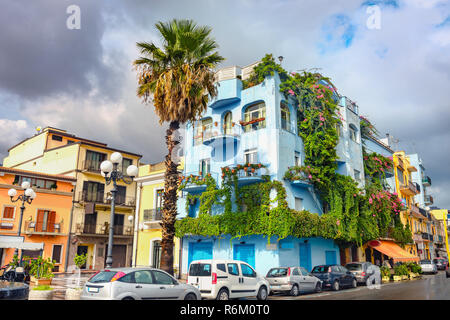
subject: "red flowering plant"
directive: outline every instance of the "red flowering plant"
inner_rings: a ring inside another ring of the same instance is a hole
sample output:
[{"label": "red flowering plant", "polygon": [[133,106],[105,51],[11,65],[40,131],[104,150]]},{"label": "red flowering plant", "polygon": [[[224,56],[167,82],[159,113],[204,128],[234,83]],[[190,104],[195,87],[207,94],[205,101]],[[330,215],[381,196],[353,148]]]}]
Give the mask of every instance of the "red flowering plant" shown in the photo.
[{"label": "red flowering plant", "polygon": [[392,157],[385,157],[382,155],[375,152],[367,153],[363,147],[364,171],[366,176],[370,176],[374,180],[380,180],[386,178],[386,172],[391,172],[394,166],[393,162]]},{"label": "red flowering plant", "polygon": [[179,179],[179,190],[183,190],[188,184],[205,185],[210,185],[214,184],[215,186],[215,181],[213,177],[212,178],[211,173],[209,173],[204,176],[202,176],[200,171],[199,175],[193,175],[193,174],[186,176],[180,176]]},{"label": "red flowering plant", "polygon": [[369,121],[367,117],[361,116],[360,117],[360,123],[361,135],[364,137],[370,137],[374,138],[379,137],[379,133],[373,124]]},{"label": "red flowering plant", "polygon": [[319,171],[314,168],[310,166],[290,166],[292,167],[288,167],[288,169],[285,173],[284,177],[282,177],[286,180],[293,181],[299,181],[299,180],[308,182],[312,184],[321,184],[322,180],[318,177]]},{"label": "red flowering plant", "polygon": [[242,172],[250,174],[253,173],[253,174],[257,172],[257,170],[262,169],[260,168],[265,168],[266,166],[260,163],[255,164],[251,164],[247,163],[242,165],[238,164],[237,166],[233,167],[223,167],[221,168],[222,174],[222,178],[223,180],[228,179],[232,180],[232,177],[242,175]]}]

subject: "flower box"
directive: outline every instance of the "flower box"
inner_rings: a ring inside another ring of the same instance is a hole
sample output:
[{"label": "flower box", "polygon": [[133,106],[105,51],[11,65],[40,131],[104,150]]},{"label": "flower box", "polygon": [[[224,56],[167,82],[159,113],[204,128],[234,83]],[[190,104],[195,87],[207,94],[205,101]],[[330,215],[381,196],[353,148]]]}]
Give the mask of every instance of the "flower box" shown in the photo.
[{"label": "flower box", "polygon": [[405,275],[400,276],[402,277],[402,280],[408,280],[409,278],[409,276]]},{"label": "flower box", "polygon": [[394,275],[393,278],[394,281],[401,281],[402,280],[402,276],[400,276]]},{"label": "flower box", "polygon": [[382,282],[385,283],[390,281],[390,277],[382,277]]},{"label": "flower box", "polygon": [[30,287],[32,287],[42,285],[49,285],[50,287],[52,280],[52,278],[46,279],[48,278],[36,278],[32,276],[30,278]]},{"label": "flower box", "polygon": [[247,122],[240,121],[240,125],[244,127],[244,126],[252,124],[266,120],[265,119],[265,117],[261,117],[263,118],[254,119]]}]

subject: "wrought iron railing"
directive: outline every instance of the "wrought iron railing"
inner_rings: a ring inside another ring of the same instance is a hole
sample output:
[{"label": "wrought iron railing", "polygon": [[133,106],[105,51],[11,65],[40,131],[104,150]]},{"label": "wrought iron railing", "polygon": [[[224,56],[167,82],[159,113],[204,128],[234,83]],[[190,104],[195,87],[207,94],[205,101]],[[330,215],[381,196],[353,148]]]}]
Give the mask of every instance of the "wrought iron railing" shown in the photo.
[{"label": "wrought iron railing", "polygon": [[[99,224],[92,224],[78,223],[76,226],[76,234],[93,235],[109,235],[109,223]],[[133,227],[129,225],[128,226],[120,225],[115,225],[113,231],[114,229],[114,235],[121,236],[133,236]]]}]

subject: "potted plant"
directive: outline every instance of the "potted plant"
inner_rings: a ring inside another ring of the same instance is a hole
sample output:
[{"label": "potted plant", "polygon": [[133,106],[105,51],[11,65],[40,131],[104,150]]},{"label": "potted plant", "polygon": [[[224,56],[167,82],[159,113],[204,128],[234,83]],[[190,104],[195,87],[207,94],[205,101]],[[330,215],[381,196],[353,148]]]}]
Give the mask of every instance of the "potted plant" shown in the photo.
[{"label": "potted plant", "polygon": [[39,285],[32,287],[30,291],[29,292],[28,300],[52,300],[53,298],[53,288],[52,288],[48,285]]},{"label": "potted plant", "polygon": [[57,189],[57,185],[58,184],[54,183],[50,186],[51,190],[56,190]]},{"label": "potted plant", "polygon": [[390,280],[390,270],[387,266],[383,266],[379,268],[381,269],[380,270],[382,278],[382,282],[389,282]]},{"label": "potted plant", "polygon": [[79,255],[77,254],[74,259],[74,262],[76,266],[77,270],[77,278],[75,286],[71,287],[70,287],[66,290],[65,297],[66,300],[80,300],[81,295],[83,287],[80,285],[81,273],[81,267],[85,264],[87,259],[87,255],[83,254]]},{"label": "potted plant", "polygon": [[36,286],[45,285],[50,286],[52,279],[54,275],[52,271],[54,267],[54,261],[51,261],[50,258],[44,259],[41,256],[36,259],[31,260],[30,267],[30,286]]}]

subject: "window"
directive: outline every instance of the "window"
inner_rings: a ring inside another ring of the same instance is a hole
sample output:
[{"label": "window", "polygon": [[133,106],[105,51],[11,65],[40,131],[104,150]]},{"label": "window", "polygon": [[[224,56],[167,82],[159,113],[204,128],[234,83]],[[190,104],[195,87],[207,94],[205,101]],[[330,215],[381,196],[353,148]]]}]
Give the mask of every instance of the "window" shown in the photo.
[{"label": "window", "polygon": [[133,273],[130,273],[118,279],[119,282],[128,283],[136,283],[135,278],[135,272],[131,272]]},{"label": "window", "polygon": [[232,134],[232,114],[231,112],[227,112],[224,117],[224,124],[223,126],[224,130],[224,134]]},{"label": "window", "polygon": [[210,159],[202,159],[204,160],[200,160],[199,167],[199,173],[202,177],[206,177],[207,174],[210,173]]},{"label": "window", "polygon": [[358,143],[357,129],[356,128],[353,124],[350,124],[349,126],[349,130],[350,138],[351,140]]},{"label": "window", "polygon": [[73,144],[76,142],[72,140],[67,140],[67,143],[68,145]]},{"label": "window", "polygon": [[301,198],[295,197],[295,210],[299,211],[303,210],[303,199]]},{"label": "window", "polygon": [[3,213],[2,218],[5,219],[14,219],[15,207],[5,206],[3,209]]},{"label": "window", "polygon": [[86,154],[84,167],[83,169],[91,171],[99,172],[101,163],[106,159],[106,155],[102,153],[96,152],[87,149]]},{"label": "window", "polygon": [[43,210],[38,210],[36,221],[35,231],[40,232],[54,232],[55,230],[55,221],[56,213],[55,211]]},{"label": "window", "polygon": [[246,164],[255,164],[258,162],[257,155],[257,149],[252,149],[250,150],[246,150],[244,153],[244,160]]},{"label": "window", "polygon": [[151,272],[148,270],[143,270],[139,271],[136,271],[135,274],[135,281],[136,283],[147,284],[153,284],[153,278]]},{"label": "window", "polygon": [[52,258],[55,262],[56,264],[61,263],[62,245],[53,245]]},{"label": "window", "polygon": [[288,105],[287,106],[286,102],[282,101],[281,104],[280,108],[281,116],[281,128],[285,130],[289,131],[291,130],[290,121],[290,113]]},{"label": "window", "polygon": [[212,133],[212,127],[213,125],[212,118],[207,118],[197,122],[196,126],[194,128],[194,145],[199,145],[204,141],[202,140],[211,137]]},{"label": "window", "polygon": [[60,141],[60,143],[63,139],[62,136],[54,135],[52,135],[52,140],[56,141]]},{"label": "window", "polygon": [[249,266],[245,264],[240,264],[241,266],[242,275],[248,277],[252,277],[256,278],[256,272]]},{"label": "window", "polygon": [[238,265],[234,263],[231,263],[227,264],[228,269],[228,273],[232,275],[239,275]]},{"label": "window", "polygon": [[226,269],[225,264],[217,264],[217,269],[221,271],[226,272]]},{"label": "window", "polygon": [[294,268],[293,273],[292,271],[292,275],[294,275],[299,276],[300,274],[299,269],[298,268]]},{"label": "window", "polygon": [[404,181],[403,172],[397,167],[396,169],[397,173],[397,177],[400,183],[403,185],[405,184]]},{"label": "window", "polygon": [[164,189],[158,189],[156,192],[156,209],[159,209],[163,207],[163,201]]},{"label": "window", "polygon": [[152,267],[156,268],[160,268],[161,252],[161,243],[159,240],[155,240],[154,242],[153,240],[152,253]]},{"label": "window", "polygon": [[309,273],[305,268],[301,267],[300,269],[303,276],[308,276],[309,274]]},{"label": "window", "polygon": [[87,181],[83,181],[83,200],[87,202],[98,202],[102,203],[103,202],[104,194],[104,189],[105,185],[101,183]]},{"label": "window", "polygon": [[16,176],[15,180],[16,180],[19,185],[23,183],[21,182],[27,181],[31,184],[30,185],[38,188],[49,189],[50,189],[57,186],[57,182],[53,180],[47,180],[43,179],[26,177],[22,176]]},{"label": "window", "polygon": [[211,276],[211,264],[195,263],[194,263],[190,265],[189,274],[189,276]]},{"label": "window", "polygon": [[359,170],[354,169],[354,177],[357,182],[360,182],[361,180],[361,174]]},{"label": "window", "polygon": [[123,157],[122,164],[122,170],[121,170],[124,175],[126,175],[126,172],[128,167],[133,164],[133,160],[132,159],[124,158]]},{"label": "window", "polygon": [[294,165],[297,166],[301,166],[301,157],[299,152],[295,152],[294,159]]},{"label": "window", "polygon": [[154,278],[156,284],[169,285],[171,285],[175,283],[173,278],[171,277],[167,274],[160,271],[152,270]]},{"label": "window", "polygon": [[247,107],[244,113],[244,127],[243,125],[244,132],[249,132],[258,130],[266,127],[266,120],[265,122],[266,113],[265,102],[260,102]]}]

